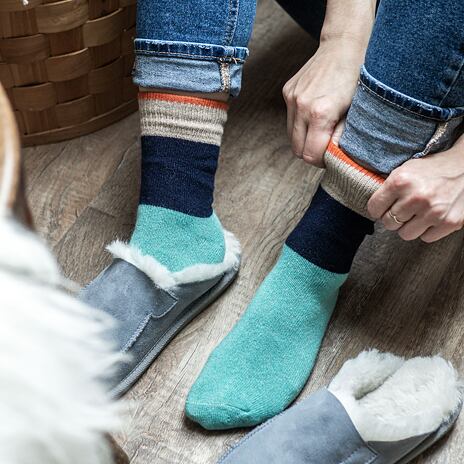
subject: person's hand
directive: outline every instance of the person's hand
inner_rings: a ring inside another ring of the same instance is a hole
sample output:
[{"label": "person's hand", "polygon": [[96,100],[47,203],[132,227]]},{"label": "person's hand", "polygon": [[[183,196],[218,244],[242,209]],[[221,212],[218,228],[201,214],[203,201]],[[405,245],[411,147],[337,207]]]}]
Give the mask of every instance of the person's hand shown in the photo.
[{"label": "person's hand", "polygon": [[364,59],[366,44],[352,35],[344,35],[337,37],[332,37],[322,41],[317,51],[313,56],[285,85],[283,89],[283,94],[287,107],[287,129],[294,154],[305,161],[317,167],[324,167],[323,154],[331,138],[337,138],[341,134],[342,126],[340,122],[345,115],[350,105],[356,89],[360,67]]},{"label": "person's hand", "polygon": [[370,199],[368,205],[368,212],[375,219],[380,219],[388,230],[398,231],[399,236],[405,240],[413,240],[420,237],[424,242],[434,242],[462,228],[464,224],[464,136],[462,136],[451,149],[422,158],[409,160],[391,173],[382,186]]}]

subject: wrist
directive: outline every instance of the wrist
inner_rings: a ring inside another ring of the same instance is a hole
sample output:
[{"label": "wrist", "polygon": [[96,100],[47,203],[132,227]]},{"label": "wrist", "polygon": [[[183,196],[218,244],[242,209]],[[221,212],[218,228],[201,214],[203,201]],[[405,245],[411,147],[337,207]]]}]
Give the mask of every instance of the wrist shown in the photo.
[{"label": "wrist", "polygon": [[318,52],[326,55],[330,55],[331,59],[336,61],[339,65],[342,64],[344,70],[352,69],[359,78],[359,71],[364,61],[367,47],[367,42],[366,44],[349,34],[338,34],[334,35],[330,34],[323,37],[320,42]]},{"label": "wrist", "polygon": [[363,50],[363,54],[367,48],[375,18],[376,0],[327,0],[327,6],[326,13],[320,39],[321,42],[342,42],[346,46]]},{"label": "wrist", "polygon": [[320,36],[320,40],[319,47],[323,49],[330,50],[335,53],[339,53],[346,57],[350,57],[357,69],[363,63],[368,44],[369,39],[349,32],[344,33],[339,31],[333,33],[329,31]]},{"label": "wrist", "polygon": [[361,33],[354,33],[350,31],[346,31],[334,30],[328,27],[322,29],[320,37],[320,44],[337,44],[345,48],[346,47],[352,49],[357,49],[365,51],[367,47],[369,39],[369,36]]}]

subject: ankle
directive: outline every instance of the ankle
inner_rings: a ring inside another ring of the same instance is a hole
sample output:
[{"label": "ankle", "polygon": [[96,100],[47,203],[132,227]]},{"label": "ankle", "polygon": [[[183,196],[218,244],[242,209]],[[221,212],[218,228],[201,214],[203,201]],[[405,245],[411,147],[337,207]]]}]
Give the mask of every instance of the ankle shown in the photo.
[{"label": "ankle", "polygon": [[215,264],[220,263],[224,260],[225,252],[225,245],[224,232],[221,224],[215,213],[208,217],[202,218],[192,216],[168,209],[144,205],[139,205],[136,227],[129,243],[140,250],[142,254],[151,256],[169,269],[175,272],[195,264]]}]

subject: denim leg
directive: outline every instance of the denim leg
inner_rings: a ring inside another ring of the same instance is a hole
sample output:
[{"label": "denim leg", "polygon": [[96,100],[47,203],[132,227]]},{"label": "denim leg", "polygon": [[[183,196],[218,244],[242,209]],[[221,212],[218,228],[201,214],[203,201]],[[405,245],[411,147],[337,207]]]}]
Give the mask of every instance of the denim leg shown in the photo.
[{"label": "denim leg", "polygon": [[373,31],[360,77],[359,85],[348,114],[346,127],[340,141],[340,146],[361,164],[385,176],[409,159],[420,157],[449,148],[461,133],[464,114],[464,2],[460,0],[381,0]]},{"label": "denim leg", "polygon": [[240,90],[243,64],[248,56],[248,44],[255,16],[256,0],[183,0],[179,2],[171,0],[138,0],[137,31],[135,42],[136,61],[134,71],[134,83],[142,87],[206,93],[224,92],[236,97]]}]

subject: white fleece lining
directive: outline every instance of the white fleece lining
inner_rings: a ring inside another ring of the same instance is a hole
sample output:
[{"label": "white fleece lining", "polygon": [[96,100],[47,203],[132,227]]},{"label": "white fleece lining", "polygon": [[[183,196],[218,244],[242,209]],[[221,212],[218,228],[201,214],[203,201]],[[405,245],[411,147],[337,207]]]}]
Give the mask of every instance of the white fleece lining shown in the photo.
[{"label": "white fleece lining", "polygon": [[428,357],[418,357],[407,360],[388,353],[381,353],[375,350],[361,352],[356,358],[346,362],[329,386],[329,390],[343,405],[360,435],[366,441],[395,441],[434,431],[459,407],[462,400],[461,386],[456,371],[449,362],[438,356]]},{"label": "white fleece lining", "polygon": [[133,265],[143,272],[158,286],[166,290],[171,289],[181,284],[185,284],[209,279],[217,276],[233,268],[238,268],[240,257],[240,244],[236,237],[230,232],[224,230],[225,246],[225,254],[224,259],[221,263],[213,264],[205,264],[203,263],[187,267],[177,272],[172,272],[153,257],[148,255],[143,255],[139,249],[129,244],[117,240],[108,245],[106,248],[115,258],[119,258]]}]

